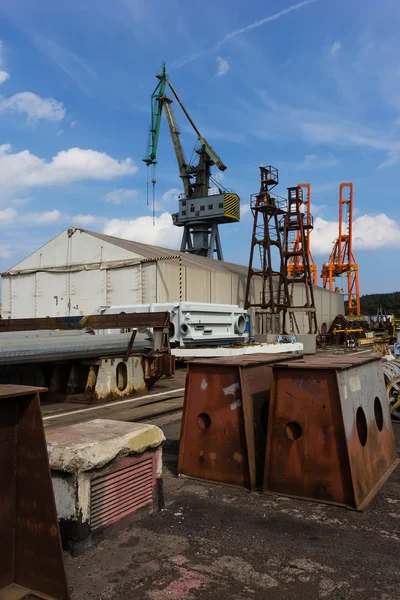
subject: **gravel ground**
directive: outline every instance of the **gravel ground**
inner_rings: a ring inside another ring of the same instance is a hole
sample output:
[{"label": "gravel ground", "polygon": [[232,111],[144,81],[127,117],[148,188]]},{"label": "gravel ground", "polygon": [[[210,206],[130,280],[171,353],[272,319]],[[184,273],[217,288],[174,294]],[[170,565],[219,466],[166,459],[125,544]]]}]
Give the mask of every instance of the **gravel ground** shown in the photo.
[{"label": "gravel ground", "polygon": [[[164,479],[166,507],[161,513],[141,518],[117,536],[106,540],[77,558],[66,555],[66,565],[72,600],[164,600],[186,599],[274,600],[309,599],[399,600],[400,596],[399,557],[400,551],[400,466],[394,473],[364,513],[359,513],[335,507],[270,495],[250,494],[244,490],[177,478],[175,474],[179,441],[180,416],[172,415],[152,421],[163,429],[167,439],[164,451]],[[394,426],[398,449],[400,451],[400,424]]]}]

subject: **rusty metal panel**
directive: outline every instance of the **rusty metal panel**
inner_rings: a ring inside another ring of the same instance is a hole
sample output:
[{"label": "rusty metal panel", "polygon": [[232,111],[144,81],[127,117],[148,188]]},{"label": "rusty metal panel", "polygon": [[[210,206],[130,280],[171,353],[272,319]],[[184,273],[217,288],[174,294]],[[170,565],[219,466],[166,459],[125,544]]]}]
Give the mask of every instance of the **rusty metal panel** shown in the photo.
[{"label": "rusty metal panel", "polygon": [[280,367],[287,367],[291,369],[301,369],[305,367],[324,370],[329,366],[337,370],[341,370],[351,368],[355,366],[373,362],[381,358],[378,354],[371,353],[366,355],[356,354],[341,354],[343,355],[334,354],[330,355],[325,353],[324,354],[308,355],[289,362],[285,359],[275,362]]},{"label": "rusty metal panel", "polygon": [[170,321],[170,317],[168,312],[156,312],[152,313],[141,313],[115,314],[80,316],[51,317],[39,318],[11,319],[0,319],[0,332],[15,331],[48,330],[69,330],[91,328],[96,329],[133,328],[137,327],[164,328],[169,327]]},{"label": "rusty metal panel", "polygon": [[361,510],[369,503],[397,465],[395,446],[388,407],[385,398],[385,388],[381,362],[375,357],[311,357],[285,364],[277,363],[273,368],[274,375],[270,407],[264,483],[264,490],[311,500],[336,504]]},{"label": "rusty metal panel", "polygon": [[238,356],[196,360],[189,362],[186,385],[178,467],[178,474],[202,479],[254,489],[261,484],[265,451],[265,438],[271,376],[271,365],[274,361],[282,360],[282,355],[261,355]]},{"label": "rusty metal panel", "polygon": [[154,454],[145,453],[142,457],[128,457],[121,460],[105,473],[92,477],[91,481],[90,514],[90,521],[92,532],[113,525],[121,519],[145,506],[152,506],[154,502],[154,491],[156,483],[156,471]]},{"label": "rusty metal panel", "polygon": [[65,574],[54,498],[49,467],[38,393],[44,389],[25,386],[0,385],[0,443],[1,447],[0,460],[0,537],[2,542],[0,546],[0,597],[5,600],[9,598],[17,599],[31,593],[37,597],[58,600],[68,600],[68,591]]}]

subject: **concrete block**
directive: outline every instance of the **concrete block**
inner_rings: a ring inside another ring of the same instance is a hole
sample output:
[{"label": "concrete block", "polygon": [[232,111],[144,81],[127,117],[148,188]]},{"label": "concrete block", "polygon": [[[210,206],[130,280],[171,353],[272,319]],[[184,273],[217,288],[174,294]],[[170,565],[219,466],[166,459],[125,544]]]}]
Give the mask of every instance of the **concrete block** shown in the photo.
[{"label": "concrete block", "polygon": [[52,430],[46,433],[50,466],[63,546],[74,554],[79,554],[98,541],[128,525],[138,512],[152,513],[163,507],[162,480],[162,442],[165,438],[161,430],[152,425],[97,419],[85,423],[81,423]]},{"label": "concrete block", "polygon": [[[312,334],[296,334],[296,343],[289,344],[283,343],[277,344],[277,346],[282,346],[288,349],[282,350],[285,352],[291,351],[288,348],[292,347],[294,351],[298,351],[297,345],[300,345],[302,355],[303,354],[316,354],[316,336]],[[254,336],[255,342],[258,343],[267,343],[271,344],[276,342],[276,334],[263,334]]]}]

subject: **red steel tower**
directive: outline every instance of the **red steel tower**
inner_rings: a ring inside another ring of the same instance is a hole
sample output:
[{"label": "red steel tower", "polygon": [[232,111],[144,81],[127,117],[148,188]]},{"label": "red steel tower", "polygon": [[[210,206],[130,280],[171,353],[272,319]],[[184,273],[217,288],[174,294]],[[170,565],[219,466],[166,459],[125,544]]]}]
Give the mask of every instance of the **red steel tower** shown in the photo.
[{"label": "red steel tower", "polygon": [[[311,187],[309,183],[301,183],[297,185],[302,191],[301,200],[300,204],[306,217],[307,222],[311,222]],[[288,264],[288,276],[293,277],[298,276],[304,273],[304,266],[303,257],[301,254],[292,256]],[[316,264],[311,253],[310,240],[311,229],[305,229],[306,247],[313,285],[317,285],[318,281],[317,268]],[[298,231],[296,241],[296,249],[300,249],[301,245],[301,240],[300,231]]]}]

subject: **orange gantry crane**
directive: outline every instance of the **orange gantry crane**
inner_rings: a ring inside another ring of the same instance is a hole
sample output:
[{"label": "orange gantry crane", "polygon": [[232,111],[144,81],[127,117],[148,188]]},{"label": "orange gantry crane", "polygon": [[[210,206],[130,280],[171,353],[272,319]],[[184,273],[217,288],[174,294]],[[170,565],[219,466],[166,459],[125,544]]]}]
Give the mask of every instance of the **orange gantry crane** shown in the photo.
[{"label": "orange gantry crane", "polygon": [[[307,215],[307,223],[311,223],[311,187],[309,183],[301,183],[296,186],[302,190],[300,205],[301,203],[305,215]],[[287,275],[290,277],[295,277],[303,274],[304,270],[303,258],[299,251],[299,254],[291,257],[288,263],[287,270]],[[312,281],[313,285],[317,285],[317,267],[312,256],[310,246],[310,234],[312,229],[308,229],[305,231],[306,243],[306,249],[309,260]],[[295,249],[299,250],[301,246],[300,230],[299,230],[295,243]]]},{"label": "orange gantry crane", "polygon": [[329,285],[329,288],[332,292],[335,278],[339,276],[347,275],[348,316],[361,315],[358,266],[354,258],[353,251],[353,234],[352,230],[353,210],[353,183],[344,182],[340,184],[339,207],[339,236],[335,243],[328,262],[323,264],[321,273],[324,289]]}]

